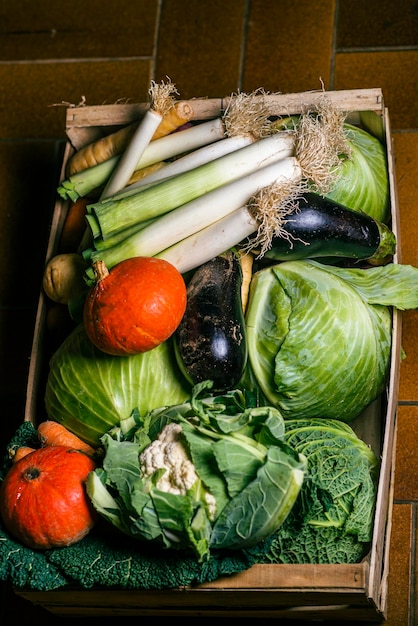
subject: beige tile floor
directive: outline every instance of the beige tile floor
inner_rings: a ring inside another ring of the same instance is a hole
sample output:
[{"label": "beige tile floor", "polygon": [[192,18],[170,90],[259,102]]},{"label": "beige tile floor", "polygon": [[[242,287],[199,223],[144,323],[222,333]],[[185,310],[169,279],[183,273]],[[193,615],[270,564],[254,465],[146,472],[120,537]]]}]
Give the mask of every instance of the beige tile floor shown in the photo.
[{"label": "beige tile floor", "polygon": [[[291,92],[318,89],[322,82],[326,89],[350,89],[381,87],[390,112],[395,155],[401,226],[402,262],[418,265],[418,106],[418,10],[415,0],[239,0],[135,0],[63,0],[53,3],[48,0],[3,0],[0,7],[0,342],[2,437],[3,445],[22,418],[36,302],[40,284],[47,234],[64,140],[65,103],[78,104],[84,96],[88,105],[145,100],[150,79],[172,78],[182,97],[216,96],[263,87],[269,91]],[[388,626],[412,626],[418,622],[417,585],[418,421],[418,313],[414,311],[403,314],[403,346],[407,356],[401,367],[392,541],[390,554]],[[48,625],[58,619],[14,596],[6,584],[1,587],[0,617],[5,621],[38,617]]]}]

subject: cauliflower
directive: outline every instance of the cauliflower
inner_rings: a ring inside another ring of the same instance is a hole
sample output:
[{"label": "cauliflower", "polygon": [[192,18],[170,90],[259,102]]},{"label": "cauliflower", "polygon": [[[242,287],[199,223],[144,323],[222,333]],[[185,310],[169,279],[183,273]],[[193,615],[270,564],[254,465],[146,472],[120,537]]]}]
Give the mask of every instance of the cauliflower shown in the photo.
[{"label": "cauliflower", "polygon": [[[183,440],[181,424],[169,423],[163,429],[158,436],[141,454],[139,458],[143,478],[151,477],[157,469],[162,469],[166,470],[156,483],[156,487],[162,491],[178,495],[185,495],[199,479],[194,464],[190,459]],[[214,520],[216,513],[216,499],[205,490],[205,499],[208,509],[210,518]]]}]

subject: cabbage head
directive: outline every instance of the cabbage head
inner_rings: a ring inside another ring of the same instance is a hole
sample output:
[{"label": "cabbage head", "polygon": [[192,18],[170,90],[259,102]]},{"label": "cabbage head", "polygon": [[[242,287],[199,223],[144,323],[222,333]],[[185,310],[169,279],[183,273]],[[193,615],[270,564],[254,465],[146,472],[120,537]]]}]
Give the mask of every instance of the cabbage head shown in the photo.
[{"label": "cabbage head", "polygon": [[130,416],[134,410],[139,410],[141,414],[162,406],[183,402],[190,394],[190,388],[177,368],[172,343],[168,341],[145,353],[124,357],[107,355],[95,347],[88,338],[84,329],[84,324],[80,324],[68,337],[51,358],[45,393],[45,404],[48,418],[64,424],[69,430],[93,445],[99,445],[101,436],[121,420]]},{"label": "cabbage head", "polygon": [[154,410],[141,418],[135,414],[124,424],[103,436],[104,457],[103,466],[90,473],[86,484],[87,492],[99,514],[125,534],[140,541],[151,541],[158,548],[181,550],[193,554],[203,563],[214,551],[247,549],[255,546],[273,534],[288,516],[301,490],[307,459],[283,442],[284,426],[280,412],[269,406],[255,406],[253,395],[234,389],[220,396],[208,396],[209,380],[194,386],[191,398],[184,403]]},{"label": "cabbage head", "polygon": [[351,151],[350,158],[342,161],[339,176],[331,191],[323,195],[353,210],[364,212],[380,222],[387,223],[390,217],[389,188],[389,180],[386,153],[386,149],[380,141],[369,132],[346,123],[344,127]]},{"label": "cabbage head", "polygon": [[305,480],[299,496],[289,515],[274,537],[265,561],[276,563],[358,563],[368,552],[372,538],[379,469],[379,460],[370,447],[360,440],[350,426],[340,421],[313,418],[308,420],[285,420],[285,441],[296,451],[305,456],[308,466]]},{"label": "cabbage head", "polygon": [[[398,304],[396,293],[402,290],[401,265],[384,266],[367,270],[352,270],[323,265],[314,261],[288,261],[261,270],[253,276],[246,318],[249,358],[253,375],[269,403],[278,408],[285,418],[304,418],[315,417],[339,419],[348,422],[360,414],[384,389],[387,380],[390,364],[392,318],[391,309],[384,304],[391,304],[391,284],[394,305]],[[412,267],[411,277],[416,293],[418,272]],[[389,303],[382,302],[385,296]]]}]

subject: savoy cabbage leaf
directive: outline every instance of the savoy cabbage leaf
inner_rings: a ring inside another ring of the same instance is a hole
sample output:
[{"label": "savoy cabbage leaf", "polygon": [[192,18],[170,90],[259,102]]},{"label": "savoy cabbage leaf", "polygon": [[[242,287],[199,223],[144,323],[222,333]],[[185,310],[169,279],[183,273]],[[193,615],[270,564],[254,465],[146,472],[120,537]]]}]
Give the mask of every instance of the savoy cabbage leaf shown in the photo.
[{"label": "savoy cabbage leaf", "polygon": [[358,563],[368,551],[372,537],[379,465],[379,461],[374,453],[355,433],[350,426],[337,420],[312,419],[306,420],[286,420],[285,442],[307,458],[307,470],[304,483],[296,503],[282,526],[274,536],[270,550],[262,562],[289,563]]}]

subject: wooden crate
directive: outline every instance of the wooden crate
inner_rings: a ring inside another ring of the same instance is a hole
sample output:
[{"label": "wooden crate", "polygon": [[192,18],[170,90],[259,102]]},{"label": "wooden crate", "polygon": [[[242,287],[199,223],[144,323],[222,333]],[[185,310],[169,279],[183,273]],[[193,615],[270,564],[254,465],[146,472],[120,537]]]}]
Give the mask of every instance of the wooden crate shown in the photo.
[{"label": "wooden crate", "polygon": [[[194,587],[159,591],[96,590],[66,589],[44,592],[17,590],[19,595],[57,615],[76,616],[218,616],[315,620],[371,621],[376,622],[384,620],[386,611],[388,560],[391,524],[393,455],[395,446],[397,399],[399,376],[401,333],[400,313],[395,311],[393,317],[393,335],[390,378],[385,393],[352,424],[359,436],[370,445],[381,458],[381,463],[372,546],[368,555],[361,563],[340,565],[256,565],[244,572]],[[145,109],[145,104],[118,104],[89,107],[76,107],[67,109],[67,144],[61,173],[64,179],[65,164],[72,151],[140,117]],[[395,262],[400,262],[399,221],[389,116],[380,89],[330,92],[326,96],[341,110],[348,113],[348,121],[358,124],[363,112],[374,111],[383,122],[389,167],[392,220],[392,228],[399,242]],[[46,302],[41,292],[37,314],[27,391],[25,419],[36,423],[39,409],[43,402],[43,384],[46,366],[44,356]],[[273,115],[295,114],[316,103],[323,93],[319,91],[293,94],[264,96]],[[51,258],[57,251],[57,244],[68,206],[65,201],[58,198],[54,212],[46,258]],[[227,106],[228,98],[220,99],[200,99],[192,101],[196,119],[207,119],[219,115]]]}]

